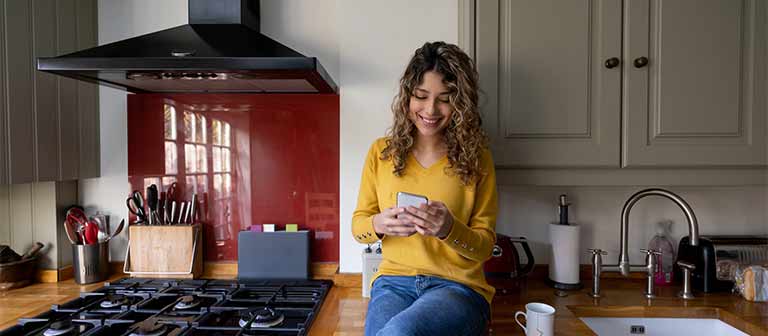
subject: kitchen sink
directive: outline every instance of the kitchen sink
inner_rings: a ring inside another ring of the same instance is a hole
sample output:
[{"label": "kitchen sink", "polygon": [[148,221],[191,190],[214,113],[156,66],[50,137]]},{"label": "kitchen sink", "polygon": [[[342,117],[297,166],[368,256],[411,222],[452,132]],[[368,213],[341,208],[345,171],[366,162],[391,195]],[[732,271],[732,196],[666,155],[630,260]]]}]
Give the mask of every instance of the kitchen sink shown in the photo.
[{"label": "kitchen sink", "polygon": [[646,318],[624,317],[580,317],[581,320],[598,335],[642,335],[665,336],[696,335],[743,336],[749,335],[718,319],[708,318]]}]

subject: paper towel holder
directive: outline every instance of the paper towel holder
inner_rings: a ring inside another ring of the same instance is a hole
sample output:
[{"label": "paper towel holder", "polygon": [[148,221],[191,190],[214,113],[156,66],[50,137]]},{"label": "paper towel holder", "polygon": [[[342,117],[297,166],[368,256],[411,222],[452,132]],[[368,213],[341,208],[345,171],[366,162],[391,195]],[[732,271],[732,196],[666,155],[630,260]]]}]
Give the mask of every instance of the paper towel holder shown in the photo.
[{"label": "paper towel holder", "polygon": [[579,244],[580,236],[580,226],[576,224],[564,225],[557,223],[550,223],[549,228],[549,235],[551,246],[550,250],[549,273],[545,281],[548,286],[561,290],[579,290],[584,287],[580,280],[580,266],[579,259],[581,252]]}]

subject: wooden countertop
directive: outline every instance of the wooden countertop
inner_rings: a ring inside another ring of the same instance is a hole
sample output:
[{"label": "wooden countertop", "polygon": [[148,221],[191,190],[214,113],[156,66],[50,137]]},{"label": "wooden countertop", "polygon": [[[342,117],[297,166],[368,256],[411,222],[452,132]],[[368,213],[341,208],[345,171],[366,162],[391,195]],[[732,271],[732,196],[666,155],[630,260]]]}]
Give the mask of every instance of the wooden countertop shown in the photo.
[{"label": "wooden countertop", "polygon": [[665,287],[657,287],[657,297],[648,301],[642,293],[646,282],[636,279],[602,279],[602,298],[594,299],[587,295],[590,290],[591,283],[585,284],[585,288],[579,291],[570,291],[566,297],[557,297],[553,289],[540,282],[532,281],[519,285],[519,289],[508,295],[501,294],[496,297],[493,303],[493,315],[491,329],[493,335],[524,335],[513,319],[516,311],[525,311],[524,305],[529,302],[543,302],[556,308],[555,335],[595,335],[588,326],[578,318],[583,317],[671,317],[712,318],[719,319],[751,335],[768,335],[768,303],[750,302],[735,294],[727,293],[717,293],[707,294],[694,292],[695,298],[691,300],[684,300],[675,296],[679,291],[679,286]]},{"label": "wooden countertop", "polygon": [[[749,302],[736,295],[728,293],[705,294],[693,293],[698,296],[692,300],[685,301],[676,297],[678,287],[659,288],[658,297],[649,301],[642,294],[644,282],[640,280],[626,279],[603,279],[603,298],[593,299],[587,295],[588,288],[571,292],[565,297],[556,297],[553,289],[546,286],[543,281],[529,280],[519,283],[507,294],[499,293],[493,302],[492,313],[491,335],[524,335],[514,320],[514,312],[524,309],[524,305],[529,302],[544,302],[557,308],[555,324],[556,335],[595,335],[579,318],[588,316],[617,317],[680,317],[717,318],[751,335],[768,335],[768,303]],[[30,317],[50,309],[50,304],[66,302],[78,296],[81,291],[90,291],[100,288],[101,284],[79,286],[70,280],[64,282],[45,284],[37,284],[23,288],[0,293],[0,330],[10,327],[21,317]],[[364,322],[368,299],[361,297],[360,288],[350,287],[333,287],[311,329],[310,335],[363,335]]]}]

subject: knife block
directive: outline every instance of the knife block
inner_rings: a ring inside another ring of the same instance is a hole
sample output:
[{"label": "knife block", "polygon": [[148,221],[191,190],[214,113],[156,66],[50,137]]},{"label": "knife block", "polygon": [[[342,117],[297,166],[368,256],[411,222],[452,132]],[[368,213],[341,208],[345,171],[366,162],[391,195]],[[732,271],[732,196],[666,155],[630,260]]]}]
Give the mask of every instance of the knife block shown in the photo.
[{"label": "knife block", "polygon": [[179,278],[194,279],[202,275],[203,271],[202,249],[203,245],[203,233],[200,223],[191,225],[133,225],[129,227],[130,238],[126,252],[126,257],[123,272],[133,277],[156,278]]}]

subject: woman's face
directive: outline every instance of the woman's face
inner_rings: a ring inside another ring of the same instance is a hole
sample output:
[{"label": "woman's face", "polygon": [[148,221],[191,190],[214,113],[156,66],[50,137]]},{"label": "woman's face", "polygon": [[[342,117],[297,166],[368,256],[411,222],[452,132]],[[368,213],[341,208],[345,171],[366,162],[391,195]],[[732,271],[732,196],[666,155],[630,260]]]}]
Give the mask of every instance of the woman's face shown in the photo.
[{"label": "woman's face", "polygon": [[424,74],[421,82],[411,94],[409,105],[409,118],[414,124],[422,136],[432,136],[441,134],[449,124],[451,118],[451,114],[453,109],[449,102],[449,90],[443,82],[443,75],[433,71],[429,71]]}]

